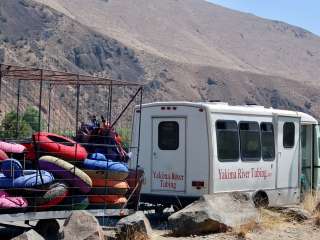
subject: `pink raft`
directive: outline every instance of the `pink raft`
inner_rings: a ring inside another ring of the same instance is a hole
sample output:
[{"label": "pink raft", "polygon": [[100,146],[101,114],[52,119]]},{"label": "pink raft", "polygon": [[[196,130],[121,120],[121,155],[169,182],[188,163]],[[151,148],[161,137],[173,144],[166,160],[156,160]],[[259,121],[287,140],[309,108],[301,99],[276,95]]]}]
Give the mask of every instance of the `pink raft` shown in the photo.
[{"label": "pink raft", "polygon": [[17,209],[26,208],[28,205],[27,200],[21,197],[10,197],[6,192],[2,191],[0,191],[0,211],[2,210]]},{"label": "pink raft", "polygon": [[24,149],[25,151],[25,146],[21,145],[22,144],[9,143],[1,141],[0,142],[0,150],[1,150],[7,153],[23,153]]}]

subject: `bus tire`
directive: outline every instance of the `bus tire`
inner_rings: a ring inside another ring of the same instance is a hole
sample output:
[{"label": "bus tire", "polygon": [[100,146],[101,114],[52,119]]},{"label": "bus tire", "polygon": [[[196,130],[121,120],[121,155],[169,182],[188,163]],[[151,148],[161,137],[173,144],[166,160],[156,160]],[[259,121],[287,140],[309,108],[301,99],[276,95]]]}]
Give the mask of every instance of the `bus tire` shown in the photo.
[{"label": "bus tire", "polygon": [[267,207],[269,205],[269,201],[268,196],[265,191],[259,191],[255,193],[252,198],[254,204],[256,208],[265,207]]}]

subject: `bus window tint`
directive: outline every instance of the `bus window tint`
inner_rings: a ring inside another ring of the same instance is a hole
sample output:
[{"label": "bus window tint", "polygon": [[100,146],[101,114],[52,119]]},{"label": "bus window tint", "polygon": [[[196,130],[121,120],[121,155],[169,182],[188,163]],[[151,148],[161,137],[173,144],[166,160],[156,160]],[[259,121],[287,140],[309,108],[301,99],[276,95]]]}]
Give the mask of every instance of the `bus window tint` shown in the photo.
[{"label": "bus window tint", "polygon": [[237,123],[234,121],[221,121],[221,120],[216,122],[217,147],[218,151],[218,157],[219,161],[224,162],[231,162],[238,161],[239,159],[239,145],[238,130]]},{"label": "bus window tint", "polygon": [[256,122],[240,122],[239,126],[240,138],[241,157],[243,161],[259,161],[261,158],[261,148],[260,135],[259,124]]},{"label": "bus window tint", "polygon": [[261,138],[262,152],[262,156],[263,160],[267,161],[271,161],[275,159],[275,150],[274,131],[273,124],[271,123],[261,123],[260,127],[261,131]]},{"label": "bus window tint", "polygon": [[173,121],[165,121],[167,122],[163,122],[159,123],[158,130],[158,145],[159,149],[164,150],[177,150],[179,147],[179,125],[177,122]]},{"label": "bus window tint", "polygon": [[293,122],[285,122],[283,126],[283,144],[284,148],[292,148],[294,147],[295,137],[295,126]]}]

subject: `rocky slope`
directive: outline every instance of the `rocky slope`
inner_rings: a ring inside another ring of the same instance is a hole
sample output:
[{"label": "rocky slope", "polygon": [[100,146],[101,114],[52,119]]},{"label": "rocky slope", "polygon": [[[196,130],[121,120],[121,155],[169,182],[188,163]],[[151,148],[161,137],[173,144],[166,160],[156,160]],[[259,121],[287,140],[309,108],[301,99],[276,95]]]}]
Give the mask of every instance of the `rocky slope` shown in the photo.
[{"label": "rocky slope", "polygon": [[319,38],[306,30],[280,22],[266,20],[252,15],[234,11],[200,0],[120,0],[92,0],[89,5],[87,0],[36,0],[59,10],[64,9],[64,12],[74,19],[107,35],[116,38],[127,45],[154,55],[179,62],[192,64],[207,65],[236,70],[247,71],[270,75],[278,75],[286,78],[302,80],[315,81],[318,76],[319,70],[313,70],[319,66],[320,56],[320,47]]},{"label": "rocky slope", "polygon": [[[319,76],[320,72],[320,37],[304,30],[281,22],[271,21],[247,14],[234,11],[199,0],[90,0],[90,4],[85,0],[3,0],[0,4],[0,12],[1,46],[6,49],[6,61],[29,65],[44,65],[45,67],[71,71],[83,71],[93,74],[103,74],[116,78],[146,82],[145,101],[166,100],[203,100],[218,99],[235,104],[241,104],[254,102],[262,105],[306,111],[320,118]],[[95,102],[102,102],[99,92],[95,96]],[[99,109],[95,103],[92,108]]]},{"label": "rocky slope", "polygon": [[[6,64],[23,65],[33,67],[40,67],[57,70],[103,75],[115,79],[133,79],[137,81],[142,81],[144,76],[144,69],[132,49],[125,46],[115,39],[103,35],[89,28],[50,8],[32,1],[24,0],[5,0],[0,2],[0,48],[5,49],[5,57],[4,61]],[[54,120],[60,132],[74,124],[76,94],[74,88],[62,86],[58,86],[53,89],[54,97],[52,101],[54,114]],[[84,87],[81,96],[82,113],[85,118],[87,113],[106,108],[105,89],[89,87]],[[4,79],[1,98],[1,111],[3,115],[11,110],[15,110],[17,102],[17,82]],[[29,105],[38,105],[39,91],[39,85],[34,82],[21,82],[21,89],[20,110],[22,111]],[[45,115],[48,110],[48,92],[44,91],[43,111]],[[60,126],[65,124],[64,129]]]}]

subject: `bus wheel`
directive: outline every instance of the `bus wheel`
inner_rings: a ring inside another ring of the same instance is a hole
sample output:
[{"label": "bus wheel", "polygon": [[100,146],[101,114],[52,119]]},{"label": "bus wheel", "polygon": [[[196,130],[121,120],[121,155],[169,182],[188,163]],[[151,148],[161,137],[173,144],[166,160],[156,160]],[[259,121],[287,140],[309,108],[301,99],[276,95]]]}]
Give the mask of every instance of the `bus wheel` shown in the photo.
[{"label": "bus wheel", "polygon": [[254,194],[253,198],[253,202],[256,208],[265,207],[267,207],[269,204],[269,200],[267,194],[263,191],[258,191],[258,192]]}]

